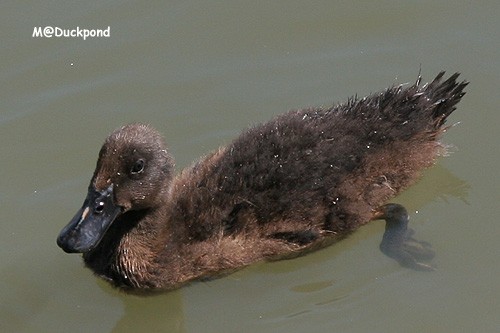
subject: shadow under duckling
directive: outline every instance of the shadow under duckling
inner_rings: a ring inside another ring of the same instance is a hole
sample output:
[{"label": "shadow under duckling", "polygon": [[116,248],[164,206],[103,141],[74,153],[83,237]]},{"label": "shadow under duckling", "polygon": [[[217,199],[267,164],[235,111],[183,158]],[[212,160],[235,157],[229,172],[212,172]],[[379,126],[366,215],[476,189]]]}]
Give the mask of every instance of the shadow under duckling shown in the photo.
[{"label": "shadow under duckling", "polygon": [[[272,260],[293,257],[338,241],[373,219],[386,219],[386,229],[381,246],[382,251],[403,265],[418,269],[433,269],[430,265],[422,263],[420,253],[432,253],[425,244],[413,240],[407,231],[408,215],[402,205],[381,205],[417,180],[422,170],[432,165],[446,149],[439,141],[440,135],[446,130],[445,121],[460,100],[467,82],[457,82],[458,73],[443,81],[444,72],[440,72],[430,84],[420,85],[420,78],[411,86],[397,86],[361,99],[351,99],[346,103],[328,108],[314,108],[291,111],[245,131],[230,144],[202,158],[175,176],[174,163],[160,134],[149,125],[131,124],[114,131],[104,142],[83,206],[56,239],[59,246],[68,253],[82,253],[86,265],[113,285],[130,291],[139,290],[149,291],[174,289],[191,281],[222,275],[261,260]],[[414,250],[418,244],[422,251]]]}]

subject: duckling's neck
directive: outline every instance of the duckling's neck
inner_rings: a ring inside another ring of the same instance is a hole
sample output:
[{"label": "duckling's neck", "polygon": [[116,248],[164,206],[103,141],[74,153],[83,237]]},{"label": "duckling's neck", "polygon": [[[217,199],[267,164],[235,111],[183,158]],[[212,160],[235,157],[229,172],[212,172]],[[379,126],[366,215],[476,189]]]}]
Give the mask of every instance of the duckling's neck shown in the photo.
[{"label": "duckling's neck", "polygon": [[[163,273],[164,267],[172,267],[173,261],[166,258],[160,258],[160,254],[164,253],[167,248],[170,254],[168,257],[172,258],[176,256],[177,246],[168,242],[174,237],[165,237],[165,224],[153,223],[164,219],[164,213],[158,208],[151,208],[146,210],[130,211],[115,220],[110,228],[97,247],[83,255],[86,265],[98,275],[111,282],[117,287],[128,288],[155,289],[163,287],[165,277]],[[172,261],[168,263],[164,261]]]}]

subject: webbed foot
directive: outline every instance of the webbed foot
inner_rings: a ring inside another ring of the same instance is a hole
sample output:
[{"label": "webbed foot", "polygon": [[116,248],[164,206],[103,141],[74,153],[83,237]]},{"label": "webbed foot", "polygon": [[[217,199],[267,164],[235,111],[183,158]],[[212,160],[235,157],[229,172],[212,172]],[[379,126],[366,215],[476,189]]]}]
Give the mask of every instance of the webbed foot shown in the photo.
[{"label": "webbed foot", "polygon": [[412,237],[414,231],[408,228],[409,217],[405,208],[398,204],[390,204],[379,207],[374,213],[372,219],[384,219],[386,222],[385,232],[380,247],[381,251],[387,256],[396,260],[400,265],[417,270],[426,271],[430,271],[435,270],[435,266],[421,261],[427,261],[433,258],[435,254],[429,243],[417,240]]}]

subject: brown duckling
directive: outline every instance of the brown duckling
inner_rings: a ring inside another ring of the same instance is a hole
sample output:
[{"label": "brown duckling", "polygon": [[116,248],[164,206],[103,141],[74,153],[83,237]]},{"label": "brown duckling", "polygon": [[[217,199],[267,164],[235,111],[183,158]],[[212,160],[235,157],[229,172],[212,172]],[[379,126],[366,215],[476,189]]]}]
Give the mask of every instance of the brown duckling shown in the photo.
[{"label": "brown duckling", "polygon": [[445,121],[460,100],[467,82],[457,82],[458,73],[443,81],[442,71],[430,84],[420,85],[420,78],[411,86],[397,86],[361,99],[349,99],[347,103],[327,108],[313,108],[288,112],[245,131],[229,145],[209,154],[174,176],[174,163],[160,134],[148,125],[131,124],[114,131],[104,142],[83,206],[59,235],[57,243],[65,252],[82,253],[87,266],[114,285],[129,290],[166,290],[176,288],[192,280],[219,276],[261,260],[272,260],[296,256],[340,240],[370,220],[384,217],[387,227],[381,247],[382,251],[402,264],[415,268],[425,268],[414,251],[408,250],[407,243],[414,240],[408,236],[406,211],[397,205],[380,206],[416,181],[423,169],[432,165],[445,148],[438,140],[446,128]]}]

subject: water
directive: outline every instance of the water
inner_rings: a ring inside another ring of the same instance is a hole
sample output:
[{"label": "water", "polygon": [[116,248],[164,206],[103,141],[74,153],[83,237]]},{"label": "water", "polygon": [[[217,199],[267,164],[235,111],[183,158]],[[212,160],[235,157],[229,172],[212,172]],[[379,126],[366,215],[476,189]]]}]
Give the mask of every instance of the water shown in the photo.
[{"label": "water", "polygon": [[[331,1],[303,2],[216,2],[186,1],[175,4],[110,1],[96,4],[51,1],[0,4],[0,97],[0,165],[3,172],[0,182],[0,331],[5,332],[126,332],[149,331],[188,332],[416,332],[499,331],[499,226],[497,222],[499,193],[498,103],[500,6],[496,1],[471,2],[384,2],[339,4]],[[56,235],[81,205],[102,141],[112,129],[132,121],[149,122],[165,134],[180,169],[200,156],[237,136],[241,129],[292,108],[333,104],[354,94],[365,95],[395,83],[414,81],[420,70],[427,81],[441,70],[460,71],[472,84],[449,124],[460,123],[446,134],[444,141],[454,145],[453,153],[425,173],[422,181],[394,200],[408,207],[417,236],[434,244],[438,271],[427,274],[404,269],[378,252],[384,222],[374,222],[337,245],[299,259],[268,264],[258,264],[223,279],[194,285],[174,292],[146,299],[117,292],[84,268],[78,255],[65,255],[55,244]],[[110,28],[112,37],[95,39],[32,38],[33,26]]]}]

